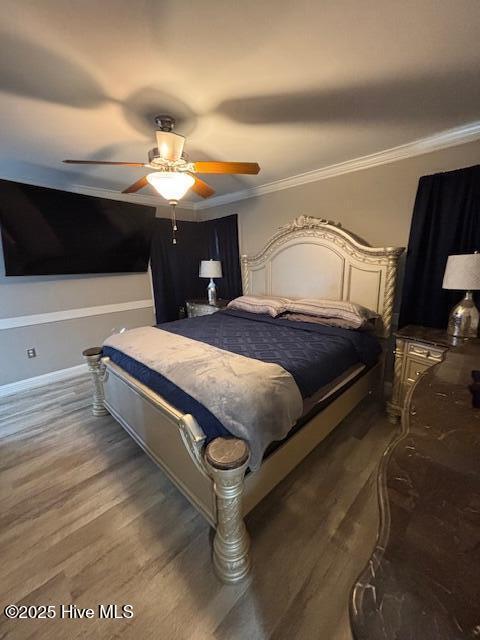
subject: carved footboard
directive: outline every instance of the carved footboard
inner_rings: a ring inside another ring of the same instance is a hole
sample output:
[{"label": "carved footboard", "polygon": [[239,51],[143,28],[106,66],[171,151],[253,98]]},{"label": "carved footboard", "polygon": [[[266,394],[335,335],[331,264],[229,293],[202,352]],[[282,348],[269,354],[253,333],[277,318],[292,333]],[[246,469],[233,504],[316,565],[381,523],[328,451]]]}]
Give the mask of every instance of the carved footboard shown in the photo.
[{"label": "carved footboard", "polygon": [[244,492],[244,478],[249,459],[248,445],[243,441],[235,438],[218,438],[205,447],[205,435],[193,416],[179,411],[104,356],[100,348],[90,348],[83,352],[92,378],[93,388],[92,412],[96,416],[111,414],[155,462],[216,530],[213,547],[213,564],[220,579],[227,583],[234,583],[244,579],[248,574],[250,566],[248,537],[243,519],[242,497]]}]

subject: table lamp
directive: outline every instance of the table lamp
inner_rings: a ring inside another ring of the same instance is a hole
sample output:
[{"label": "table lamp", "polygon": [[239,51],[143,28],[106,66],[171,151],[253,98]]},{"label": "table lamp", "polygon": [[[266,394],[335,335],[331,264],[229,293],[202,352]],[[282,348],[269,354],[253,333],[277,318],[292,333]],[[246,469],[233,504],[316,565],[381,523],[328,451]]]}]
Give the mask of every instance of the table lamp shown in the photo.
[{"label": "table lamp", "polygon": [[479,312],[475,304],[472,291],[480,289],[480,253],[476,252],[474,254],[452,255],[448,257],[443,282],[443,288],[451,290],[465,290],[465,294],[462,300],[454,307],[450,313],[447,331],[449,335],[462,338],[470,338],[477,337],[479,320]]},{"label": "table lamp", "polygon": [[204,278],[209,278],[210,280],[207,288],[208,302],[211,305],[215,305],[217,300],[216,295],[216,286],[212,278],[217,278],[222,277],[222,272],[221,261],[211,260],[202,260],[200,264],[199,277]]}]

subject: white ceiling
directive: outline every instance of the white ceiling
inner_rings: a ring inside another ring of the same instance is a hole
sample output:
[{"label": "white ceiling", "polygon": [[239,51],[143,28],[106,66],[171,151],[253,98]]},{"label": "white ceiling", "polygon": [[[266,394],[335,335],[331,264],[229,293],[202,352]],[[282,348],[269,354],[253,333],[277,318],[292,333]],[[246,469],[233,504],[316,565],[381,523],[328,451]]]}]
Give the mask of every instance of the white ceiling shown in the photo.
[{"label": "white ceiling", "polygon": [[141,169],[62,166],[62,158],[144,161],[153,143],[153,116],[166,111],[179,119],[178,132],[188,135],[186,150],[192,159],[258,161],[263,171],[257,176],[215,176],[208,179],[220,194],[244,189],[386,149],[480,119],[479,45],[480,7],[479,0],[155,0],[2,0],[2,23],[0,29],[0,175],[59,186],[82,185],[120,190],[141,176]]}]

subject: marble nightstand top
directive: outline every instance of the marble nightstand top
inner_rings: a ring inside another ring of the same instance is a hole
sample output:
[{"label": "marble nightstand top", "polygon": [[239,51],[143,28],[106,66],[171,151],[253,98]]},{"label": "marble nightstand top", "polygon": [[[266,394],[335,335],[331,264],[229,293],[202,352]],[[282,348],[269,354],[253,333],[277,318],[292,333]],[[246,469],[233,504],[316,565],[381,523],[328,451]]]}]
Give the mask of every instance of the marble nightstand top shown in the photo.
[{"label": "marble nightstand top", "polygon": [[445,347],[451,347],[462,343],[462,340],[448,335],[445,329],[440,329],[420,326],[418,325],[408,325],[395,332],[395,336],[397,337],[416,341],[431,345]]}]

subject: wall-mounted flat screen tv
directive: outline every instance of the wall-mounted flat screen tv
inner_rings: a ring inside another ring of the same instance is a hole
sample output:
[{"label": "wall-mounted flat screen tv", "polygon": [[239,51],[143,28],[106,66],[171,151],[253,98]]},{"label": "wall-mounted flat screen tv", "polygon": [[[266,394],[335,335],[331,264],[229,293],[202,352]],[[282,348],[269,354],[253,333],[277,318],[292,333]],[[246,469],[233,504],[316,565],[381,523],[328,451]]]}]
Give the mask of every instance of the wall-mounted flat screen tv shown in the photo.
[{"label": "wall-mounted flat screen tv", "polygon": [[151,207],[35,186],[0,179],[0,222],[6,276],[135,272],[146,271],[150,254],[150,245],[155,209]]}]

